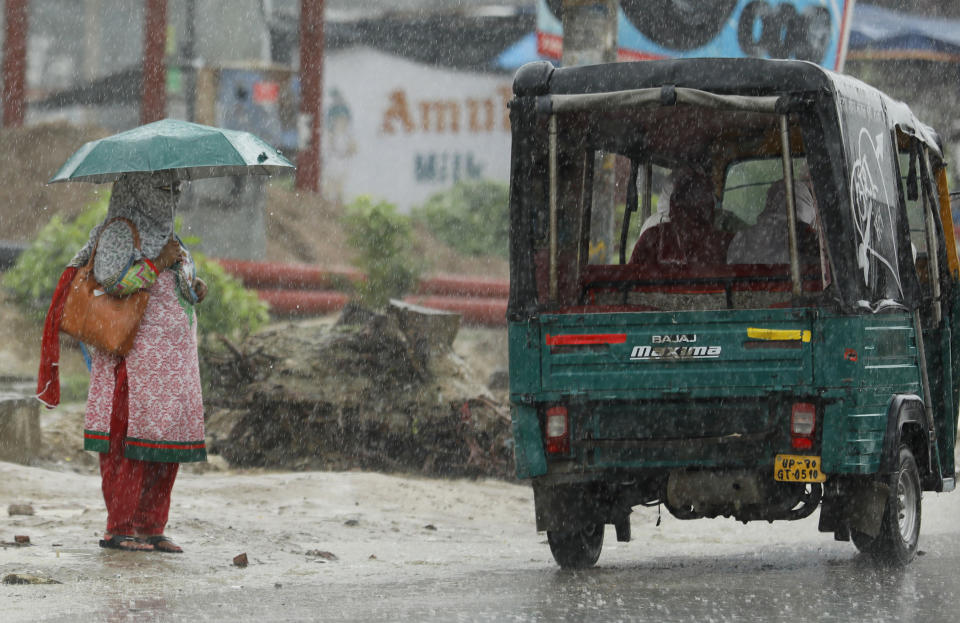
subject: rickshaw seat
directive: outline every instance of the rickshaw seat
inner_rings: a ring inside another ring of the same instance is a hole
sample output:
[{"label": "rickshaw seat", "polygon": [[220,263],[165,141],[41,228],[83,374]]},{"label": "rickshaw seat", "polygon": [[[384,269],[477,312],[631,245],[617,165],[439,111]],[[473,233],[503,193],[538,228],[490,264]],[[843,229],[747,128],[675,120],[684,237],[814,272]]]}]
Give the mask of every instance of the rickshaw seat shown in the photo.
[{"label": "rickshaw seat", "polygon": [[[612,311],[654,311],[660,307],[631,303],[625,298],[631,294],[654,293],[660,295],[732,295],[738,293],[789,293],[792,289],[789,266],[784,264],[773,265],[757,264],[720,265],[682,268],[655,266],[626,265],[593,265],[584,267],[580,278],[581,291],[587,301],[596,301],[603,292],[613,295],[625,295],[622,303],[599,303],[594,305],[579,305],[565,313]],[[807,266],[803,271],[803,290],[809,293],[820,292],[822,288],[818,266]],[[789,302],[763,303],[763,307],[788,306]]]}]

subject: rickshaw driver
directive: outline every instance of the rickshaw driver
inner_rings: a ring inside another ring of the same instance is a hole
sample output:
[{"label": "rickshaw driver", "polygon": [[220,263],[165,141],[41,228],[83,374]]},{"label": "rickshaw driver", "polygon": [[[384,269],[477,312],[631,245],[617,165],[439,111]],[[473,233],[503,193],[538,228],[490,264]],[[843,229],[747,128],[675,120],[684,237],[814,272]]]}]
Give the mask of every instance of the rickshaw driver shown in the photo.
[{"label": "rickshaw driver", "polygon": [[629,263],[646,265],[653,264],[664,265],[699,266],[724,264],[727,246],[732,238],[732,234],[716,228],[713,223],[716,198],[712,182],[706,174],[691,168],[684,168],[676,172],[673,190],[670,197],[669,213],[661,222],[643,232],[633,250]]}]

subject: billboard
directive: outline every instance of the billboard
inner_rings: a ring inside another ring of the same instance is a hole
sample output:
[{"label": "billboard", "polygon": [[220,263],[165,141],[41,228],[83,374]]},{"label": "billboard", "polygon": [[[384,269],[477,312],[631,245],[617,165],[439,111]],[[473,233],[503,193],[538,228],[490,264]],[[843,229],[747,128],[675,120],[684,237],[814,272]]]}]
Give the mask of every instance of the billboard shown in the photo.
[{"label": "billboard", "polygon": [[292,71],[224,68],[220,70],[217,82],[216,107],[216,124],[220,127],[251,132],[275,146],[290,157],[298,149],[297,119],[299,108],[299,78]]},{"label": "billboard", "polygon": [[[617,0],[619,60],[645,60],[692,57],[758,57],[808,60],[835,71],[842,71],[853,8],[854,0]],[[560,59],[562,55],[562,0],[537,0],[537,52],[549,58]]]},{"label": "billboard", "polygon": [[[509,75],[471,72],[429,66],[365,47],[358,47],[326,53],[323,77],[323,128],[321,134],[322,183],[324,196],[333,201],[348,202],[363,194],[386,199],[404,212],[460,181],[509,181],[510,129],[507,103],[513,94]],[[215,125],[253,132],[293,158],[298,146],[299,79],[296,73],[256,69],[221,69],[217,83]]]},{"label": "billboard", "polygon": [[322,140],[323,184],[326,197],[347,202],[360,195],[369,194],[389,200],[405,212],[437,192],[452,187],[457,181],[509,180],[510,128],[507,104],[512,95],[510,76],[486,74],[429,66],[367,48],[354,48],[327,54],[324,71],[324,126]]}]

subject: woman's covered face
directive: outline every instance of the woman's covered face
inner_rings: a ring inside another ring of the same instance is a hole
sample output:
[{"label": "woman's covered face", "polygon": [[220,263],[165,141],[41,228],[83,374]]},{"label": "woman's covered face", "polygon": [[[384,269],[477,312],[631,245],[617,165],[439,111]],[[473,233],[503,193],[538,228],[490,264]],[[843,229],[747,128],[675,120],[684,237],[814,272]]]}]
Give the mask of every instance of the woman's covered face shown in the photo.
[{"label": "woman's covered face", "polygon": [[177,180],[173,181],[161,182],[155,189],[170,195],[174,198],[179,198],[181,190],[181,182]]},{"label": "woman's covered face", "polygon": [[127,218],[133,221],[139,232],[141,241],[141,250],[149,257],[156,257],[175,229],[175,212],[179,197],[177,181],[169,171],[161,173],[125,173],[114,183],[106,219]]},{"label": "woman's covered face", "polygon": [[147,230],[155,228],[162,232],[172,231],[174,215],[179,198],[179,183],[167,172],[162,173],[131,173],[122,175],[114,185],[110,203],[110,216],[127,216],[134,219],[143,234],[149,235]]},{"label": "woman's covered face", "polygon": [[181,182],[175,179],[171,173],[166,172],[160,172],[140,174],[134,174],[134,181],[137,194],[139,194],[145,199],[145,194],[149,193],[153,199],[159,198],[166,202],[173,201],[175,206],[180,196],[181,186]]},{"label": "woman's covered face", "polygon": [[156,218],[161,214],[166,214],[177,205],[180,196],[181,184],[180,180],[175,180],[169,172],[159,172],[155,173],[133,173],[125,174],[115,183],[114,194],[119,194],[123,203],[133,202],[143,211]]}]

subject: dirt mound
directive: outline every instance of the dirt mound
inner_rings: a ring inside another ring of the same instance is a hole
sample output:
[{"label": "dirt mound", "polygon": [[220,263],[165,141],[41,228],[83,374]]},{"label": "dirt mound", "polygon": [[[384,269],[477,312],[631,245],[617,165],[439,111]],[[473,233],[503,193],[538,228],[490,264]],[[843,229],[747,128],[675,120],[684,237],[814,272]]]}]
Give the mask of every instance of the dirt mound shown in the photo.
[{"label": "dirt mound", "polygon": [[341,208],[311,193],[304,193],[291,189],[289,180],[271,180],[267,185],[267,194],[264,218],[267,241],[267,261],[310,263],[321,264],[327,266],[346,266],[354,256],[354,251],[345,243],[346,237],[340,224]]},{"label": "dirt mound", "polygon": [[219,353],[203,354],[213,392],[205,397],[211,409],[208,425],[209,448],[237,466],[267,466],[294,469],[368,469],[411,472],[447,476],[509,476],[512,465],[510,421],[507,409],[474,377],[470,367],[450,349],[453,337],[448,329],[419,329],[394,310],[387,314],[372,314],[353,323],[330,326],[304,323],[273,327]]},{"label": "dirt mound", "polygon": [[[77,214],[102,191],[110,186],[84,183],[46,183],[73,152],[86,142],[107,136],[110,132],[98,127],[77,127],[62,122],[11,129],[0,129],[0,142],[5,148],[0,156],[0,239],[28,243],[55,213],[69,218]],[[325,266],[348,266],[355,252],[345,244],[345,236],[339,222],[343,207],[325,201],[316,195],[293,190],[290,178],[274,178],[268,184],[265,217],[268,261],[313,263]],[[463,257],[421,229],[416,232],[416,255],[423,259],[425,271],[508,278],[507,262],[498,258]]]},{"label": "dirt mound", "polygon": [[71,126],[63,123],[56,123],[0,130],[0,143],[5,147],[0,153],[0,213],[0,239],[27,243],[54,214],[76,215],[94,198],[99,186],[90,184],[70,183],[46,184],[68,157],[85,142],[106,136],[108,132],[100,128]]},{"label": "dirt mound", "polygon": [[[269,183],[267,189],[267,203],[265,217],[268,261],[313,263],[328,267],[349,265],[357,253],[346,244],[346,236],[340,223],[344,207],[327,202],[315,195],[290,189],[288,181],[276,180]],[[508,262],[502,258],[464,256],[435,238],[424,227],[414,227],[414,256],[422,260],[425,273],[443,273],[507,279],[509,275]]]}]

